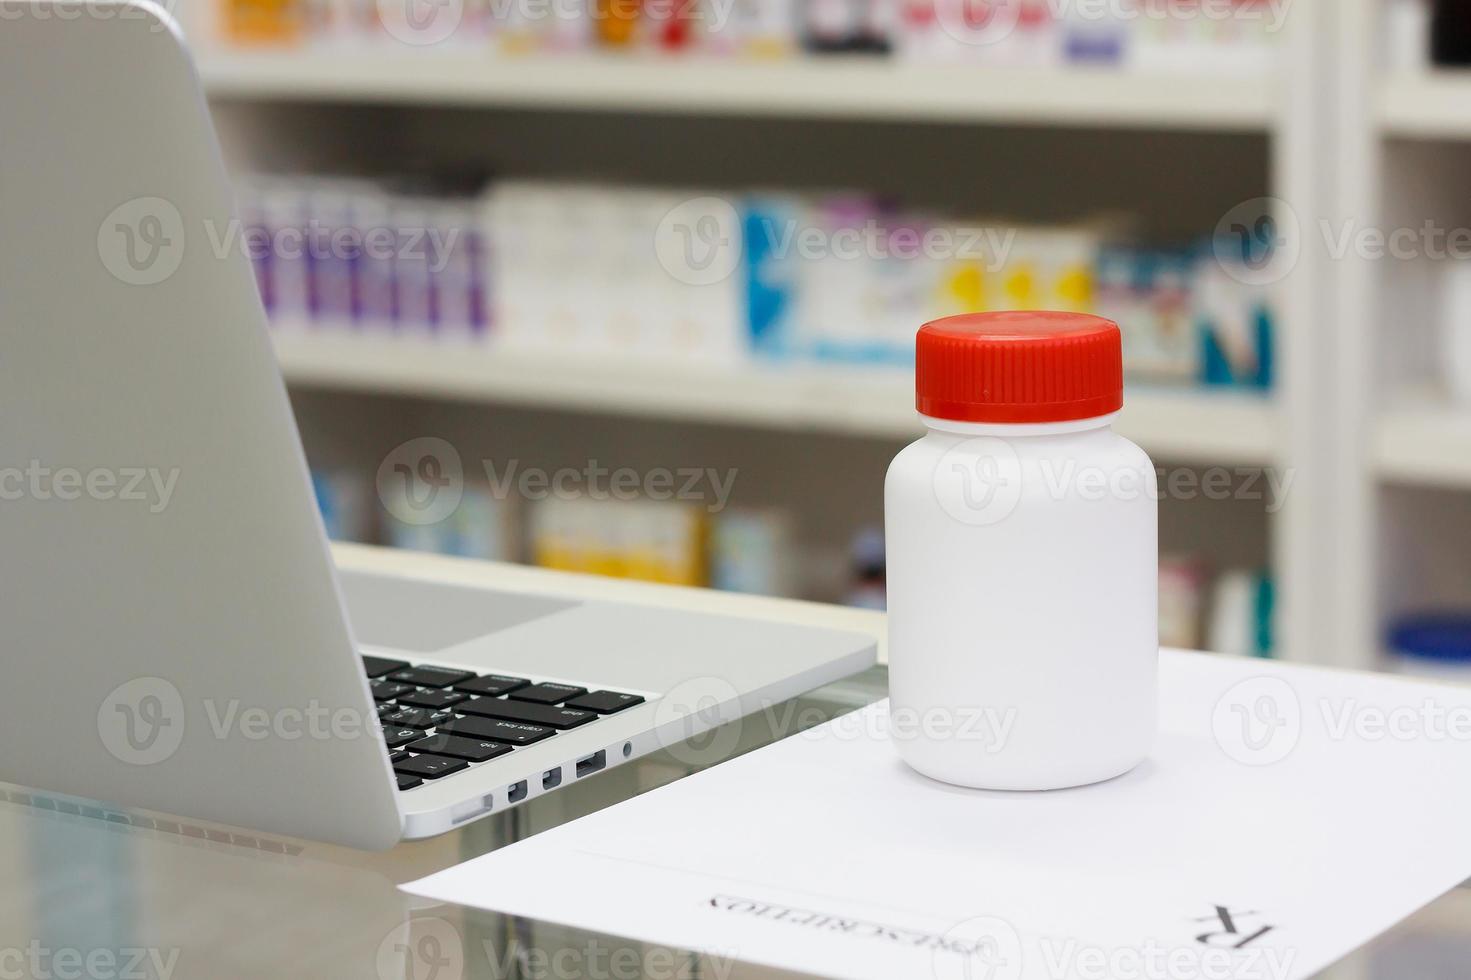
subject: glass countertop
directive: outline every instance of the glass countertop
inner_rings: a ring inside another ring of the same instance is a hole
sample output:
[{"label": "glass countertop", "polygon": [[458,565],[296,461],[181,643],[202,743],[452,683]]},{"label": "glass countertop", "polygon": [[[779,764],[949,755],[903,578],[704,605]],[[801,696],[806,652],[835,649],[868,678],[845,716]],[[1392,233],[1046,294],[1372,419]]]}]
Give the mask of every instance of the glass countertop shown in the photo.
[{"label": "glass countertop", "polygon": [[[884,697],[887,671],[879,667],[741,721],[733,750],[730,729],[631,762],[451,833],[376,854],[308,842],[258,838],[211,827],[100,807],[82,808],[16,787],[0,786],[0,978],[184,978],[285,977],[453,980],[460,978],[524,978],[528,980],[637,980],[641,978],[775,978],[792,974],[504,915],[429,903],[400,892],[396,886],[594,811]],[[1461,889],[1444,897],[1323,976],[1361,980],[1460,980],[1471,967],[1471,891]]]}]

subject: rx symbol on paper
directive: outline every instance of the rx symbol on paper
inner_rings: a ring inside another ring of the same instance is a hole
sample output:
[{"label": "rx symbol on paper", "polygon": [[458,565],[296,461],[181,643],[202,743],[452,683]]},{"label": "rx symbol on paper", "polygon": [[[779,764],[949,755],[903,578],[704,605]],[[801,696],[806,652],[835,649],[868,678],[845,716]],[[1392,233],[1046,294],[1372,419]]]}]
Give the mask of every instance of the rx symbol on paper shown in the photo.
[{"label": "rx symbol on paper", "polygon": [[1209,923],[1212,927],[1196,937],[1196,942],[1203,945],[1218,948],[1244,949],[1273,930],[1276,926],[1268,925],[1243,924],[1243,920],[1255,919],[1262,914],[1254,910],[1234,911],[1226,906],[1216,905],[1213,915],[1195,919],[1199,923]]}]

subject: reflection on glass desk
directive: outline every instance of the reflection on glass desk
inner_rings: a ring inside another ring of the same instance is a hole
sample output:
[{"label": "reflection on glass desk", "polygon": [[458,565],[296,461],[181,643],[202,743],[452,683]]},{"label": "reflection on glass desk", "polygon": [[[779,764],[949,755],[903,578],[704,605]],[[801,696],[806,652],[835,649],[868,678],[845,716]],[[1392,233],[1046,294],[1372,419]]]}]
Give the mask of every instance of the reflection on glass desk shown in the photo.
[{"label": "reflection on glass desk", "polygon": [[[291,977],[438,980],[485,977],[539,980],[636,980],[640,978],[768,978],[788,975],[765,968],[471,909],[427,905],[398,891],[395,886],[575,818],[880,699],[887,689],[887,672],[881,667],[782,704],[441,837],[374,854],[298,841],[271,839],[97,807],[86,810],[14,787],[0,787],[0,977],[169,978]],[[1337,977],[1430,980],[1464,976],[1471,961],[1471,890],[1449,894],[1328,974]]]}]

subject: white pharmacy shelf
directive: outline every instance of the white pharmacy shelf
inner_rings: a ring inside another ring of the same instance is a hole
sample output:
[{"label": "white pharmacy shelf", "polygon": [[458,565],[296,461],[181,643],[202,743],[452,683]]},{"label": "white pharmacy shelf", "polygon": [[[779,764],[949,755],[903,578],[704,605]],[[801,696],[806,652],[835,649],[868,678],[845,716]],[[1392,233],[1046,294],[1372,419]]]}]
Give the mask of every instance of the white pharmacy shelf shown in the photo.
[{"label": "white pharmacy shelf", "polygon": [[[288,382],[308,387],[740,425],[794,431],[814,431],[899,439],[913,437],[922,430],[914,409],[912,378],[905,370],[818,365],[726,365],[627,358],[588,357],[581,360],[558,354],[505,350],[489,344],[460,344],[282,329],[274,334],[277,354]],[[1268,465],[1282,461],[1278,414],[1269,398],[1232,392],[1176,391],[1136,387],[1129,390],[1118,430],[1164,460],[1185,463]]]},{"label": "white pharmacy shelf", "polygon": [[919,65],[865,57],[794,58],[786,61],[739,61],[648,55],[571,54],[562,56],[501,56],[490,51],[371,49],[359,53],[297,49],[240,51],[217,47],[201,51],[198,67],[208,92],[214,98],[481,106],[761,116],[953,121],[1040,126],[1263,132],[1273,128],[1277,114],[1271,79],[1187,73],[1144,73],[1102,69],[1011,70],[959,65]]},{"label": "white pharmacy shelf", "polygon": [[1427,401],[1393,408],[1381,414],[1375,425],[1372,440],[1372,458],[1375,469],[1381,479],[1391,482],[1471,489],[1471,410],[1456,410],[1446,405]]},{"label": "white pharmacy shelf", "polygon": [[1471,71],[1428,70],[1386,78],[1379,88],[1377,110],[1378,124],[1384,134],[1396,137],[1426,139],[1471,140]]}]

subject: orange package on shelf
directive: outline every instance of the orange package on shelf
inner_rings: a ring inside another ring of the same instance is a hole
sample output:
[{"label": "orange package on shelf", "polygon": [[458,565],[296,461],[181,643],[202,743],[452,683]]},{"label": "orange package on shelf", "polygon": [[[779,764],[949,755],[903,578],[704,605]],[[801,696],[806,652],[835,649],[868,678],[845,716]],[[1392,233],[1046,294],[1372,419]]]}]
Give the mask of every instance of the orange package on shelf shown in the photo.
[{"label": "orange package on shelf", "polygon": [[304,32],[305,11],[300,0],[225,0],[223,7],[222,28],[226,37],[230,42],[247,45],[293,43],[301,39]]}]

